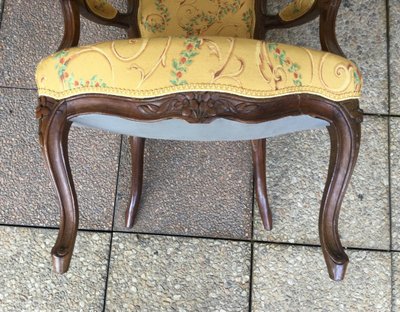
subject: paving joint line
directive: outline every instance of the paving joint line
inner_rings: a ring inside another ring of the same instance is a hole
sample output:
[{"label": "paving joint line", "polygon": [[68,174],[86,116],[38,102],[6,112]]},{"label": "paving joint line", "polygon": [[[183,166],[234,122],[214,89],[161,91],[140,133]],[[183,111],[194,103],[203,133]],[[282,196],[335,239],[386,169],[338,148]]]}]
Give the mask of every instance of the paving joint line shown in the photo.
[{"label": "paving joint line", "polygon": [[[389,115],[390,117],[392,112],[391,99],[392,101],[391,94],[391,63],[391,50],[390,52],[391,43],[390,34],[391,30],[390,23],[391,22],[390,5],[389,0],[385,0],[386,10],[386,37],[387,59],[387,70],[388,92],[388,109]],[[389,227],[390,249],[393,250],[393,224],[392,217],[393,213],[392,200],[392,165],[391,153],[392,149],[391,142],[391,118],[388,118],[388,173],[389,195]],[[391,266],[390,270],[391,274],[391,296],[392,310],[393,308],[393,303],[395,298],[394,289],[395,282],[394,277],[394,252],[391,252]]]},{"label": "paving joint line", "polygon": [[118,190],[119,182],[120,174],[119,176],[121,165],[122,143],[122,134],[120,137],[120,143],[118,159],[118,163],[116,181],[114,200],[113,214],[112,217],[111,232],[110,237],[109,250],[107,266],[105,284],[104,294],[103,305],[103,312],[107,311],[106,310],[108,287],[109,276],[111,261],[113,242],[114,226],[115,216],[115,212],[117,204],[118,198]]},{"label": "paving joint line", "polygon": [[[116,233],[130,235],[140,235],[168,237],[175,238],[198,239],[211,240],[232,242],[251,243],[252,241],[249,239],[222,237],[217,237],[188,235],[174,234],[162,233],[140,232],[133,231],[111,230],[79,229],[78,232],[101,233]],[[261,244],[280,245],[284,245],[298,247],[305,247],[320,248],[321,246],[317,244],[298,243],[282,242],[273,241],[253,240],[253,244],[254,243]],[[343,248],[347,250],[377,252],[388,253],[392,252],[396,253],[400,253],[400,250],[387,249],[377,248],[373,248],[357,247],[352,246]],[[58,230],[58,227],[46,227],[40,226],[7,224],[0,224],[0,227],[17,227],[24,228],[41,229]]]},{"label": "paving joint line", "polygon": [[6,86],[0,85],[0,88],[3,89],[19,90],[28,91],[37,91],[37,88],[26,87],[10,86]]}]

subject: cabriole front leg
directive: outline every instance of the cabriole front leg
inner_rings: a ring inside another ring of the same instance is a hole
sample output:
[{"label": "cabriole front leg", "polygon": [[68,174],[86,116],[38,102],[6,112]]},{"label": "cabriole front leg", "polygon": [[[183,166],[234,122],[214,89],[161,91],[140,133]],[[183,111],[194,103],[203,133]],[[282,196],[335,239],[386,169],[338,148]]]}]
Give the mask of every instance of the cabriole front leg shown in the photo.
[{"label": "cabriole front leg", "polygon": [[331,152],[328,175],[324,193],[321,204],[319,223],[320,240],[322,249],[327,266],[330,278],[337,281],[343,280],[349,260],[340,241],[338,230],[339,211],[355,165],[358,155],[360,143],[361,131],[360,125],[362,117],[357,117],[348,113],[344,107],[340,113],[334,113],[335,117],[328,128],[331,141]]},{"label": "cabriole front leg", "polygon": [[51,252],[53,260],[53,267],[55,272],[63,274],[68,270],[74,247],[78,225],[78,211],[77,198],[72,177],[68,156],[68,135],[71,124],[67,119],[66,110],[67,103],[58,103],[49,99],[41,98],[38,109],[38,113],[40,120],[40,128],[39,132],[42,149],[46,163],[53,181],[54,186],[58,196],[61,214],[60,227],[57,240]]}]

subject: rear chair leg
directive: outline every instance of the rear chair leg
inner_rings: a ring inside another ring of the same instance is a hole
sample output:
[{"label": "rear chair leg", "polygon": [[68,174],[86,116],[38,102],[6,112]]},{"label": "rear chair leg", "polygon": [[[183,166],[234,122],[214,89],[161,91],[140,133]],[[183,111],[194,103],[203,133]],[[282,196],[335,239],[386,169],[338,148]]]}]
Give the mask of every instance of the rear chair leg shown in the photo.
[{"label": "rear chair leg", "polygon": [[145,139],[138,137],[131,137],[129,138],[131,153],[132,168],[131,193],[131,198],[129,206],[126,211],[126,228],[132,228],[134,224],[139,208],[142,190],[143,176],[143,163],[144,153]]},{"label": "rear chair leg", "polygon": [[77,233],[79,218],[77,199],[71,172],[68,156],[68,135],[71,124],[66,117],[66,108],[67,104],[63,103],[60,106],[58,103],[46,98],[41,98],[38,108],[37,113],[40,120],[39,133],[43,154],[53,181],[59,200],[61,214],[60,227],[57,240],[51,252],[53,261],[53,268],[55,272],[62,274],[68,270],[73,251]]},{"label": "rear chair leg", "polygon": [[272,213],[269,207],[267,194],[266,177],[266,139],[260,139],[258,140],[252,140],[252,148],[253,162],[254,174],[256,193],[257,202],[259,207],[260,214],[263,222],[264,227],[267,231],[272,230]]}]

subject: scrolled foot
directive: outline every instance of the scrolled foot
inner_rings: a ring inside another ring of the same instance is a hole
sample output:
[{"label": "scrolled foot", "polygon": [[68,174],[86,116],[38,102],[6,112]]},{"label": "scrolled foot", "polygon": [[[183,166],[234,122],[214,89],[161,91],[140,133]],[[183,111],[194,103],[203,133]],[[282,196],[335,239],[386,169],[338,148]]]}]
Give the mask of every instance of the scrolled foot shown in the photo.
[{"label": "scrolled foot", "polygon": [[134,224],[136,220],[136,216],[139,208],[139,200],[135,201],[131,201],[130,205],[126,211],[125,220],[125,226],[130,229],[133,228]]},{"label": "scrolled foot", "polygon": [[51,252],[52,257],[53,269],[54,272],[59,274],[63,274],[67,272],[69,268],[73,252],[66,249],[60,248],[59,249],[53,248]]},{"label": "scrolled foot", "polygon": [[341,257],[344,258],[339,261],[335,261],[334,259],[330,258],[326,258],[326,263],[328,270],[329,275],[332,280],[337,281],[341,281],[344,279],[347,268],[349,261],[349,260],[346,254],[345,254]]},{"label": "scrolled foot", "polygon": [[[343,280],[349,260],[341,243],[338,228],[339,214],[342,202],[356,162],[358,154],[360,142],[360,125],[361,119],[359,115],[358,106],[358,102],[353,102],[344,107],[339,105],[335,106],[333,117],[328,128],[331,141],[331,153],[329,169],[323,197],[321,203],[319,227],[321,245],[328,270],[331,279],[337,281]],[[353,106],[353,111],[350,110]]]}]

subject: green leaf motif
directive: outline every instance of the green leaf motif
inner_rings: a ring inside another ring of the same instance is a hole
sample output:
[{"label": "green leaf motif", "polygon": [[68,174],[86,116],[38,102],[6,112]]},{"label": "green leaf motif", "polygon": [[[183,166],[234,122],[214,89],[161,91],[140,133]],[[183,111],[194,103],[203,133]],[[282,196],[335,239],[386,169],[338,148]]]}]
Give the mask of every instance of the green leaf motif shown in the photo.
[{"label": "green leaf motif", "polygon": [[183,74],[187,72],[189,66],[193,64],[193,59],[200,53],[196,50],[201,48],[202,40],[195,36],[185,38],[184,44],[185,49],[180,52],[179,57],[172,60],[172,69],[171,74],[172,78],[170,81],[172,85],[176,86],[188,84],[188,82],[183,79]]},{"label": "green leaf motif", "polygon": [[[280,46],[276,43],[269,43],[267,44],[268,48],[268,52],[272,53],[274,59],[279,61],[280,66],[285,67],[286,67],[287,71],[293,75],[293,84],[296,86],[302,86],[302,76],[299,72],[301,68],[300,67],[297,63],[294,63],[289,59],[285,50],[279,47]],[[271,63],[270,66],[274,66]]]}]

